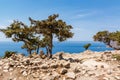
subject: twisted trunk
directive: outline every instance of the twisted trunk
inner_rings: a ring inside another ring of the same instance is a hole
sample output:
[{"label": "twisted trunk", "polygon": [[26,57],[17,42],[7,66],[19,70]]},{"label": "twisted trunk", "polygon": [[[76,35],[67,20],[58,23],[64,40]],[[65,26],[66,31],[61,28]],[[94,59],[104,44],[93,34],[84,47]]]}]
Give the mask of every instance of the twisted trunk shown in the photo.
[{"label": "twisted trunk", "polygon": [[50,43],[48,47],[48,51],[47,49],[48,53],[48,56],[47,54],[48,58],[52,58],[52,50],[53,40],[53,36],[51,32],[50,37]]}]

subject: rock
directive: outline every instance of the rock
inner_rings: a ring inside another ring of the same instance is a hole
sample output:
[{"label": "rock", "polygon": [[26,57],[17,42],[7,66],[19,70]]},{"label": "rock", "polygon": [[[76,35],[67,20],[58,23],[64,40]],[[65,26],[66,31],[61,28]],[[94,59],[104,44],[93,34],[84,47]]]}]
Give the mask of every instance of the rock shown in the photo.
[{"label": "rock", "polygon": [[60,74],[64,75],[65,74],[68,72],[66,68],[65,70],[64,67],[60,72]]},{"label": "rock", "polygon": [[50,65],[52,69],[53,68],[58,68],[59,65],[56,63],[54,63]]},{"label": "rock", "polygon": [[105,77],[104,76],[103,80],[111,80],[109,78]]},{"label": "rock", "polygon": [[61,75],[56,72],[52,72],[53,77],[54,75],[54,80],[58,80],[60,76]]},{"label": "rock", "polygon": [[42,64],[41,67],[41,69],[48,69],[48,65],[46,64]]},{"label": "rock", "polygon": [[48,56],[45,55],[42,55],[41,58],[44,59]]},{"label": "rock", "polygon": [[39,78],[40,75],[38,74],[32,73],[32,76],[35,78]]},{"label": "rock", "polygon": [[35,53],[34,51],[31,55],[34,57],[37,55],[36,51]]},{"label": "rock", "polygon": [[5,63],[3,61],[0,61],[0,66],[1,66]]},{"label": "rock", "polygon": [[13,68],[9,68],[9,71],[13,71]]},{"label": "rock", "polygon": [[117,68],[120,68],[120,65],[118,65]]},{"label": "rock", "polygon": [[97,75],[93,72],[90,71],[86,73],[90,76],[94,76]]},{"label": "rock", "polygon": [[30,59],[26,60],[26,64],[29,65],[30,64],[30,60],[28,60]]},{"label": "rock", "polygon": [[41,80],[56,80],[54,78],[56,77],[52,76],[49,76],[48,75],[44,76]]},{"label": "rock", "polygon": [[25,71],[23,71],[22,75],[25,76],[27,76],[27,72]]},{"label": "rock", "polygon": [[4,72],[8,72],[8,70],[3,70]]},{"label": "rock", "polygon": [[68,72],[67,74],[66,72],[67,79],[75,79],[75,73],[73,72]]},{"label": "rock", "polygon": [[120,80],[120,76],[114,76],[115,79]]},{"label": "rock", "polygon": [[78,68],[77,66],[74,70],[74,73],[77,73],[81,72],[80,69],[79,65]]},{"label": "rock", "polygon": [[9,69],[9,65],[8,64],[4,66],[4,70],[8,70]]},{"label": "rock", "polygon": [[63,53],[61,53],[63,52],[59,53],[59,60],[65,59],[63,57]]},{"label": "rock", "polygon": [[18,53],[17,56],[19,58],[23,58],[24,54],[22,54]]},{"label": "rock", "polygon": [[0,73],[0,76],[3,76],[3,73]]},{"label": "rock", "polygon": [[70,64],[71,63],[67,62],[63,64],[65,68],[70,68]]},{"label": "rock", "polygon": [[39,56],[43,59],[45,59],[47,57],[41,49]]}]

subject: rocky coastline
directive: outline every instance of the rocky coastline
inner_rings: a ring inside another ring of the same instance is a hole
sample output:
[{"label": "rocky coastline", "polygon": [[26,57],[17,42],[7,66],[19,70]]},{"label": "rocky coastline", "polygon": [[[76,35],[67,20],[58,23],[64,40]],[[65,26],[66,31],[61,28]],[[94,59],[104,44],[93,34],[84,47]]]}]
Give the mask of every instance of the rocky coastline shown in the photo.
[{"label": "rocky coastline", "polygon": [[73,54],[61,52],[54,54],[52,59],[47,59],[44,54],[34,54],[31,56],[24,56],[20,54],[15,54],[13,55],[9,58],[0,59],[0,80],[120,80],[120,61],[115,58],[113,58],[113,55],[120,54],[120,50],[107,51],[103,52],[95,52],[88,50],[81,53]]}]

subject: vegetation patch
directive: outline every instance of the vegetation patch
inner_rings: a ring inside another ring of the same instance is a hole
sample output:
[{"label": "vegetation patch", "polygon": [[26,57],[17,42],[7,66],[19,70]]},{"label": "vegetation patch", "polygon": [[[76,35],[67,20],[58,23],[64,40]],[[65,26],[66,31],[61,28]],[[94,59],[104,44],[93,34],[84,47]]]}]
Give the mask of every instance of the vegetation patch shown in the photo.
[{"label": "vegetation patch", "polygon": [[12,55],[18,53],[16,52],[10,51],[6,51],[3,58],[8,58],[12,56]]},{"label": "vegetation patch", "polygon": [[120,61],[120,54],[114,54],[113,53],[112,58],[114,58],[119,61]]}]

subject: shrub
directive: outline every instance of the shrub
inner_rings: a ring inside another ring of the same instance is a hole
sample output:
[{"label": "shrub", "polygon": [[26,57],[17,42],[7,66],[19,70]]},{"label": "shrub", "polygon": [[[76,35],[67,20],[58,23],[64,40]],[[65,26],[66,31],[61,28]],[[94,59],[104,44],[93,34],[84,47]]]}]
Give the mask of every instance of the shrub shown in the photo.
[{"label": "shrub", "polygon": [[112,58],[114,58],[119,61],[120,61],[120,54],[114,54],[113,53]]},{"label": "shrub", "polygon": [[86,50],[92,45],[89,43],[87,44],[86,44],[83,46],[85,49]]},{"label": "shrub", "polygon": [[12,55],[17,53],[18,52],[10,51],[6,51],[3,58],[8,58],[12,56]]}]

